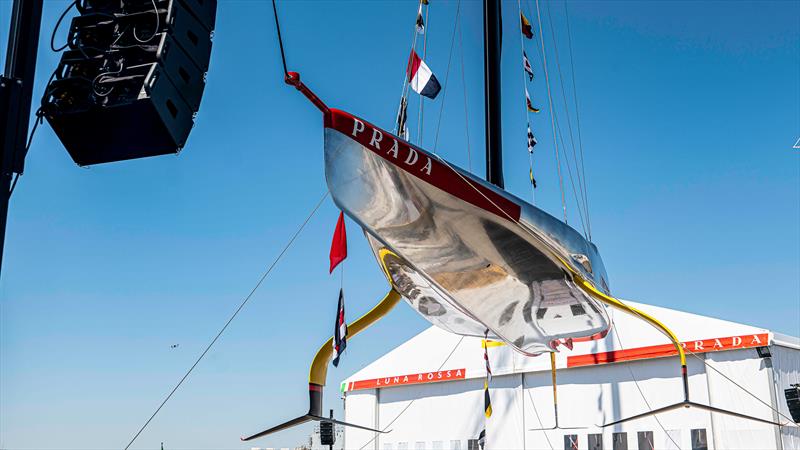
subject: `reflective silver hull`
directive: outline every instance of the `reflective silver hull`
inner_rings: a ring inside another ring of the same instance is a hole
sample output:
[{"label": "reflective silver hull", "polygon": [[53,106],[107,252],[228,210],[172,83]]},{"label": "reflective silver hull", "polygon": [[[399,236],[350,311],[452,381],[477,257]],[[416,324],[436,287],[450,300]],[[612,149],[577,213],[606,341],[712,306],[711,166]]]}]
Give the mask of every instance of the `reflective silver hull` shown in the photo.
[{"label": "reflective silver hull", "polygon": [[604,307],[583,293],[571,280],[567,266],[593,282],[601,291],[608,292],[607,276],[596,247],[567,225],[535,207],[360,119],[338,110],[331,110],[325,129],[325,163],[327,183],[335,203],[350,217],[362,226],[375,253],[394,286],[412,307],[433,324],[456,334],[482,336],[488,330],[490,338],[501,339],[522,353],[532,355],[554,349],[554,341],[595,339],[606,335],[611,324]]}]

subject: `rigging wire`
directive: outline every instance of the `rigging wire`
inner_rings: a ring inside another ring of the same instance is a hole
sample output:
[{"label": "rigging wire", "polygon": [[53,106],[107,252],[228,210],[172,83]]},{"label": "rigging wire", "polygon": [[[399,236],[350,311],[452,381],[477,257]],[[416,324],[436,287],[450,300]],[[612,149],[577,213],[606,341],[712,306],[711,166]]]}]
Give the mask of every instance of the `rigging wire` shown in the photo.
[{"label": "rigging wire", "polygon": [[[585,237],[589,239],[588,227],[586,226],[579,197],[573,180],[570,162],[565,148],[567,148],[563,139],[563,133],[558,120],[558,112],[551,108],[551,120],[555,122],[554,145],[557,161],[563,149],[563,151],[572,190],[576,203],[581,221],[581,226]],[[542,39],[542,49],[535,47],[541,61],[545,61],[545,55],[543,54],[544,44]],[[561,188],[562,190],[562,206],[566,207],[566,198],[562,182]],[[561,148],[557,147],[559,142],[561,143]],[[549,85],[548,86],[548,94],[550,94]],[[557,168],[561,168],[560,162]],[[531,8],[528,1],[529,10]],[[561,176],[561,170],[558,175]],[[547,79],[547,71],[545,73]]]},{"label": "rigging wire", "polygon": [[[423,145],[422,138],[423,140],[423,123],[424,105],[425,97],[419,94],[419,104],[418,127],[418,144],[421,148]],[[427,31],[423,33],[423,53],[422,58],[423,62],[426,58],[427,44],[427,37],[429,33],[429,14],[430,6],[429,4],[425,6],[425,14],[424,27],[428,29]]]},{"label": "rigging wire", "polygon": [[[775,408],[770,404],[766,402],[726,375],[718,369],[711,365],[703,358],[696,354],[686,347],[685,351],[701,361],[706,367],[710,368],[734,385],[773,411],[790,422],[782,426],[792,425],[794,423],[794,419],[788,417],[779,410]],[[799,427],[800,425],[794,425]]]},{"label": "rigging wire", "polygon": [[573,194],[581,222],[581,227],[586,238],[588,239],[587,227],[585,223],[584,214],[581,207],[580,198],[576,189],[571,166],[568,155],[566,152],[566,146],[563,137],[563,133],[559,124],[557,111],[553,110],[552,112],[555,119],[556,127],[558,134],[558,136],[564,156],[564,160]]},{"label": "rigging wire", "polygon": [[[528,396],[530,400],[535,414],[539,423],[539,427],[543,434],[551,450],[555,450],[550,440],[546,430],[544,430],[544,426],[537,409],[535,405],[535,402],[532,397],[530,390],[527,390]],[[524,384],[522,389],[525,390]]]},{"label": "rigging wire", "polygon": [[[580,190],[581,198],[585,207],[586,194],[585,193],[583,180],[586,175],[581,173],[575,144],[570,112],[564,83],[564,79],[560,63],[560,59],[555,32],[555,28],[553,24],[550,3],[546,4],[548,20],[555,58],[559,80],[559,84],[566,115],[570,142],[576,168],[576,173],[578,180],[578,186]],[[564,151],[565,158],[569,158],[566,150],[566,146],[562,143]],[[586,220],[588,223],[588,213],[585,213]]]},{"label": "rigging wire", "polygon": [[470,125],[468,111],[467,86],[466,82],[464,58],[463,37],[461,21],[458,19],[459,46],[461,65],[461,75],[463,91],[465,119],[466,146],[468,166],[469,171],[472,172],[471,149],[470,142],[469,129]]},{"label": "rigging wire", "polygon": [[436,154],[437,150],[439,134],[444,109],[450,69],[456,33],[456,28],[458,27],[460,16],[459,17],[461,0],[458,0],[456,10],[453,31],[451,39],[451,42],[444,84],[442,88],[442,96],[440,109],[437,124],[433,148],[433,153]]},{"label": "rigging wire", "polygon": [[573,97],[576,120],[581,169],[583,173],[584,191],[586,197],[584,200],[584,206],[586,210],[589,239],[591,241],[592,237],[591,230],[591,224],[588,220],[589,214],[588,185],[584,162],[584,154],[582,140],[578,99],[578,92],[576,86],[575,67],[573,55],[571,32],[568,9],[567,4],[567,0],[564,0],[564,6],[567,32],[571,74],[573,91]]},{"label": "rigging wire", "polygon": [[548,94],[548,98],[551,120],[551,125],[554,143],[557,167],[563,214],[565,224],[568,224],[567,212],[564,187],[563,176],[561,172],[561,166],[558,147],[558,143],[556,139],[556,133],[552,98],[547,65],[546,52],[544,44],[544,37],[542,31],[541,16],[539,10],[539,0],[536,0],[537,21],[539,30],[540,42],[542,49],[542,57]]},{"label": "rigging wire", "polygon": [[230,317],[188,370],[173,388],[147,420],[139,429],[130,441],[124,448],[128,450],[162,408],[189,376],[195,368],[201,361],[248,302],[282,258],[318,210],[329,194],[327,190],[294,233],[257,282]]},{"label": "rigging wire", "polygon": [[[415,403],[417,399],[415,398],[408,403],[381,431],[384,432],[396,421]],[[465,338],[465,336],[461,335],[459,340],[444,360],[439,366],[436,372],[439,372],[449,360]],[[377,439],[380,433],[376,433],[373,437],[359,448],[359,450],[362,450]]]}]

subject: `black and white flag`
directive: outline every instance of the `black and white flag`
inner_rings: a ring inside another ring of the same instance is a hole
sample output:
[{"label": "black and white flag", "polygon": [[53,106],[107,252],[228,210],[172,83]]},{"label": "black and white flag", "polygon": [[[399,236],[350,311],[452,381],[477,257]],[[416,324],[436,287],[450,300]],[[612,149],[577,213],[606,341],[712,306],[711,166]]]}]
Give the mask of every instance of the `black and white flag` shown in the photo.
[{"label": "black and white flag", "polygon": [[417,33],[422,34],[426,33],[425,32],[425,26],[422,14],[422,8],[423,4],[421,1],[420,3],[416,20],[416,27]]},{"label": "black and white flag", "polygon": [[528,74],[529,80],[529,81],[533,81],[534,75],[531,64],[530,63],[525,51],[523,49],[523,64],[525,72]]},{"label": "black and white flag", "polygon": [[529,153],[533,154],[534,146],[538,143],[537,141],[531,130],[530,125],[528,122],[527,129],[527,145]]},{"label": "black and white flag", "polygon": [[405,97],[402,97],[399,108],[397,118],[397,135],[408,141],[409,138],[409,133],[407,125],[407,101]]},{"label": "black and white flag", "polygon": [[343,291],[341,288],[340,290],[335,325],[333,344],[334,353],[333,356],[333,365],[338,367],[339,359],[346,347],[347,327],[345,315]]}]

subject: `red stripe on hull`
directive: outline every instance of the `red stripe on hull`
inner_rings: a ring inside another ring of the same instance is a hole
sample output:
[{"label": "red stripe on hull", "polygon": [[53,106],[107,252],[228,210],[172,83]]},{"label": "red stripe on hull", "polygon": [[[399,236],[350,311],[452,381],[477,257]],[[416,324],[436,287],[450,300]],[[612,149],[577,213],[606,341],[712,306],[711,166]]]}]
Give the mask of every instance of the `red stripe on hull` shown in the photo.
[{"label": "red stripe on hull", "polygon": [[506,220],[520,221],[521,206],[488,188],[461,175],[425,151],[366,121],[341,110],[331,109],[326,121],[325,126],[336,130],[349,137],[385,160],[406,172],[460,199]]}]

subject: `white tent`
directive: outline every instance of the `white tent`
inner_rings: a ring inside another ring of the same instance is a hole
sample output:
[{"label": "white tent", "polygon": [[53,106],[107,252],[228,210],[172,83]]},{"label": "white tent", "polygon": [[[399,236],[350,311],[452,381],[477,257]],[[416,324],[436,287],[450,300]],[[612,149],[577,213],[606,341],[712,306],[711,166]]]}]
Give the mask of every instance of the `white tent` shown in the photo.
[{"label": "white tent", "polygon": [[[383,435],[350,428],[346,429],[344,448],[385,450],[476,449],[478,434],[486,428],[486,449],[611,449],[800,449],[800,430],[794,425],[778,427],[693,408],[685,408],[607,428],[597,426],[683,400],[679,363],[673,346],[654,328],[621,312],[613,312],[614,328],[604,339],[575,343],[572,351],[562,346],[556,356],[560,427],[582,427],[575,429],[540,430],[554,425],[554,416],[549,356],[525,357],[501,345],[489,345],[488,352],[493,374],[490,390],[493,417],[485,419],[483,413],[485,368],[481,338],[455,336],[432,326],[343,381],[346,422],[392,431]],[[668,325],[694,355],[687,355],[691,400],[773,421],[790,422],[783,390],[800,381],[800,340],[760,328],[654,306],[628,302]]]}]

